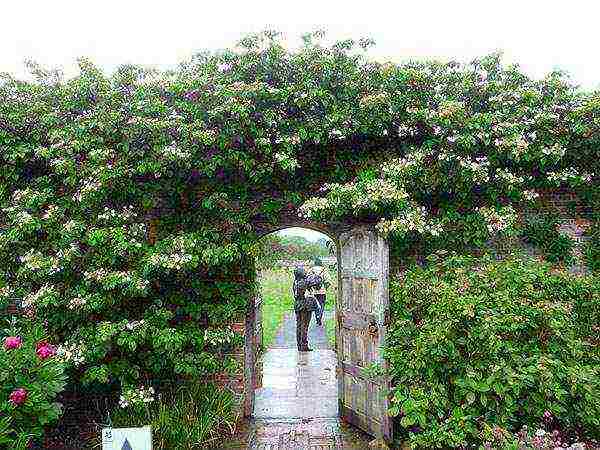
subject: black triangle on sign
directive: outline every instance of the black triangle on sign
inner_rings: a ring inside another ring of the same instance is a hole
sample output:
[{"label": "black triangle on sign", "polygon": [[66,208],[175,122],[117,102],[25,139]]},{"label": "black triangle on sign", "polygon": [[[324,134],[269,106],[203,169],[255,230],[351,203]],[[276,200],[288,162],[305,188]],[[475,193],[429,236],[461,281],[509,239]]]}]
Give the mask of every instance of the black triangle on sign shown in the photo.
[{"label": "black triangle on sign", "polygon": [[129,439],[125,439],[121,450],[132,450],[132,448],[128,440]]}]

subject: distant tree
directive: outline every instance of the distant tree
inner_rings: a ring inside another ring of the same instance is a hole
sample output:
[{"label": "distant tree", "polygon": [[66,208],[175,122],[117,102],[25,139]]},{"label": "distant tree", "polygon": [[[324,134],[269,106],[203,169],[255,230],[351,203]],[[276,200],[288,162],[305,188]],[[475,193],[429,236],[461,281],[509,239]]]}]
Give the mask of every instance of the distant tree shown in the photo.
[{"label": "distant tree", "polygon": [[257,259],[257,266],[262,269],[276,266],[277,261],[284,260],[313,260],[318,257],[325,257],[331,255],[331,249],[332,241],[326,238],[322,238],[315,242],[312,242],[301,236],[284,236],[276,234],[271,234],[260,239],[254,251]]}]

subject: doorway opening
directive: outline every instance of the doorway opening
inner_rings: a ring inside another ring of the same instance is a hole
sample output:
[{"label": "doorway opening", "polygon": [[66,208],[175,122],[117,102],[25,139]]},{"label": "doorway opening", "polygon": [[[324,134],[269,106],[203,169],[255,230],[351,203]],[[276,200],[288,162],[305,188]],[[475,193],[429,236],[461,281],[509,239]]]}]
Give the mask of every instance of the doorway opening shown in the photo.
[{"label": "doorway opening", "polygon": [[[303,228],[287,228],[263,236],[258,243],[256,258],[260,288],[256,304],[256,316],[255,325],[259,334],[261,353],[257,360],[252,416],[256,419],[322,419],[338,417],[338,384],[336,376],[337,361],[336,346],[336,304],[338,299],[337,246],[333,240],[323,233]],[[293,290],[294,270],[301,266],[308,275],[317,274],[323,282],[321,286],[310,289],[305,296],[315,298],[316,309],[310,315],[307,338],[310,351],[300,351],[297,346],[298,316],[295,312]]]},{"label": "doorway opening", "polygon": [[[263,287],[248,306],[245,330],[245,416],[271,422],[269,429],[277,430],[281,421],[288,421],[293,430],[279,435],[285,441],[287,435],[306,434],[310,443],[312,434],[329,430],[323,438],[332,442],[345,439],[339,432],[339,424],[349,424],[382,442],[392,442],[392,429],[388,409],[389,380],[387,363],[383,357],[383,350],[390,318],[388,293],[389,249],[387,241],[371,225],[349,225],[331,230],[315,225],[314,230],[327,233],[333,244],[328,244],[330,261],[336,261],[331,278],[335,289],[326,300],[322,329],[316,329],[317,325],[313,317],[309,329],[309,342],[315,349],[309,352],[299,351],[295,336],[295,316],[291,291],[293,267],[299,263],[298,259],[279,265],[283,274],[269,278],[263,267],[259,279]],[[269,282],[278,289],[270,300],[264,288]],[[274,310],[284,310],[280,320],[269,317]],[[320,420],[320,426],[304,430],[304,422],[315,424]],[[276,252],[267,246],[266,256],[273,256]],[[327,328],[333,327],[335,331],[327,336]],[[263,334],[268,341],[263,347]]]}]

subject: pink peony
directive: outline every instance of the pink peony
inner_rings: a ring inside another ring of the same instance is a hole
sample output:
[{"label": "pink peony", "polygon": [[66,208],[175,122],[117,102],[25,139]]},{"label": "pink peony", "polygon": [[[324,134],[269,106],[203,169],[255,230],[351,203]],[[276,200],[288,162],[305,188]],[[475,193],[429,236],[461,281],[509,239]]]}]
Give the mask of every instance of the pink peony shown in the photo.
[{"label": "pink peony", "polygon": [[6,337],[4,341],[4,346],[6,350],[17,349],[22,345],[22,341],[21,337],[17,336],[9,336],[11,337]]},{"label": "pink peony", "polygon": [[36,347],[36,354],[37,354],[39,358],[43,360],[55,355],[56,351],[54,347],[43,340],[42,342],[38,343]]},{"label": "pink peony", "polygon": [[14,405],[17,406],[22,404],[26,401],[28,396],[28,392],[23,388],[18,388],[11,393],[9,397],[9,401]]}]

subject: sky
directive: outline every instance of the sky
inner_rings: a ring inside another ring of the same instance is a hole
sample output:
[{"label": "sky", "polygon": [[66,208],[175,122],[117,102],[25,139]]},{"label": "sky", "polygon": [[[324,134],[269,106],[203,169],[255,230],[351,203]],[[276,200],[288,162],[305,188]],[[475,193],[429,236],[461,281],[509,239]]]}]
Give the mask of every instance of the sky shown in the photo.
[{"label": "sky", "polygon": [[327,0],[279,1],[183,0],[130,0],[74,1],[8,0],[2,4],[3,21],[0,30],[0,71],[21,75],[25,73],[23,63],[24,59],[32,59],[44,65],[62,67],[67,75],[76,74],[75,59],[84,55],[109,71],[125,62],[169,68],[200,50],[227,48],[246,33],[274,29],[283,32],[292,48],[298,45],[300,34],[324,28],[332,39],[372,37],[378,45],[371,53],[375,59],[397,61],[409,58],[429,58],[467,60],[503,49],[507,62],[518,62],[531,75],[538,77],[557,67],[568,71],[575,82],[587,88],[600,87],[600,59],[597,55],[600,38],[597,21],[600,16],[600,2],[593,0],[500,0],[410,0],[381,1]]},{"label": "sky", "polygon": [[[369,52],[374,60],[399,62],[405,59],[433,59],[466,61],[499,50],[503,51],[506,63],[517,63],[533,77],[541,77],[555,68],[570,72],[572,81],[586,89],[600,88],[600,71],[598,19],[600,15],[600,2],[593,0],[410,0],[381,1],[329,0],[278,1],[184,0],[105,0],[92,2],[83,0],[6,0],[2,6],[2,25],[0,29],[0,71],[26,77],[23,61],[29,59],[48,67],[61,68],[67,77],[76,75],[76,58],[87,57],[107,71],[113,71],[119,64],[132,63],[162,68],[172,68],[198,51],[231,47],[245,34],[270,29],[281,31],[291,49],[299,44],[301,34],[323,28],[331,40],[367,37],[375,39],[376,47]],[[307,231],[302,235],[311,238],[315,233]]]},{"label": "sky", "polygon": [[312,242],[315,242],[322,238],[329,239],[327,235],[313,230],[303,228],[295,227],[291,227],[282,230],[277,233],[278,234],[286,236],[301,236]]}]

